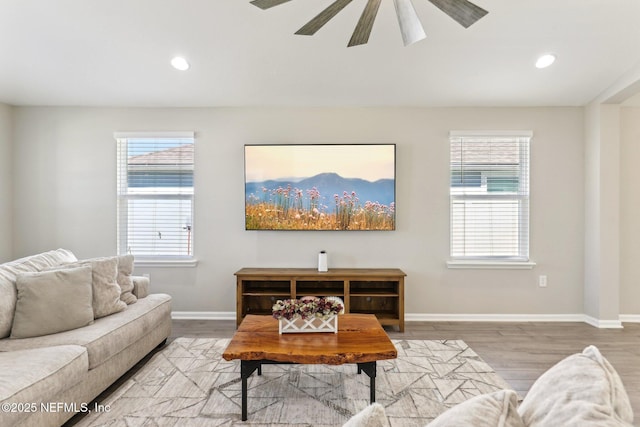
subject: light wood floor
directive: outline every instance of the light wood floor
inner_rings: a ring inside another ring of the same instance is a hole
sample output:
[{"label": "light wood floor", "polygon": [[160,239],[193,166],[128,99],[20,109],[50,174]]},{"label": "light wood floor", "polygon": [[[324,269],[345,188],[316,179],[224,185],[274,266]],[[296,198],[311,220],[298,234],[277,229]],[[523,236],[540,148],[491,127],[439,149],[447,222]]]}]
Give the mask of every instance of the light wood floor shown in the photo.
[{"label": "light wood floor", "polygon": [[[490,322],[407,322],[405,333],[400,333],[388,328],[388,335],[393,339],[462,339],[523,397],[537,378],[550,367],[568,355],[582,351],[588,345],[595,344],[619,373],[629,395],[636,416],[640,421],[640,324],[624,324],[624,329],[598,329],[583,323],[512,323]],[[178,337],[207,337],[230,338],[235,331],[235,321],[191,320],[174,320],[171,339]]]}]

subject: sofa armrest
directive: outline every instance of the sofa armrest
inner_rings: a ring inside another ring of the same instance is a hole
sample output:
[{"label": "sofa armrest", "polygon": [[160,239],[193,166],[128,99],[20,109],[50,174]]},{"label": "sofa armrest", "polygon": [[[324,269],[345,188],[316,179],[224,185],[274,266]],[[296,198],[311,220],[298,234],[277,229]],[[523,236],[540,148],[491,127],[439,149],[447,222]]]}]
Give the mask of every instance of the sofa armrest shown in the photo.
[{"label": "sofa armrest", "polygon": [[131,276],[134,286],[133,290],[133,294],[138,298],[145,298],[149,293],[149,287],[150,281],[149,277],[139,276]]}]

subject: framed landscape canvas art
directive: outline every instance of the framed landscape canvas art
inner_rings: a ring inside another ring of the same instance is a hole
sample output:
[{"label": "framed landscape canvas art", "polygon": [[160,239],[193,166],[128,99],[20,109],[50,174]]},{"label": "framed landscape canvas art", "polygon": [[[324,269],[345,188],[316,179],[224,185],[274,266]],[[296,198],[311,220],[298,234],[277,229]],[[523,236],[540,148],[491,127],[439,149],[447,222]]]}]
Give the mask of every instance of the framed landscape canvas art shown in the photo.
[{"label": "framed landscape canvas art", "polygon": [[333,144],[283,145],[245,145],[245,229],[252,230],[395,230],[395,144]]}]

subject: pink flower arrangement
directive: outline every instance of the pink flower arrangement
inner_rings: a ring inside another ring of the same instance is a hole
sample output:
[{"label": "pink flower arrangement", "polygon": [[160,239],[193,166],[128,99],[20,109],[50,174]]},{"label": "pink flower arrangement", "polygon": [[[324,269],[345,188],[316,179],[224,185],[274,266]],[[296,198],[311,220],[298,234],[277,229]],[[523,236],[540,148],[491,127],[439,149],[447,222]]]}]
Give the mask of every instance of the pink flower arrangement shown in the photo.
[{"label": "pink flower arrangement", "polygon": [[326,319],[334,315],[340,314],[344,308],[343,304],[336,299],[330,298],[305,297],[298,299],[293,299],[279,300],[272,306],[273,317],[277,319],[283,318],[290,320],[297,318],[307,319],[315,317]]}]

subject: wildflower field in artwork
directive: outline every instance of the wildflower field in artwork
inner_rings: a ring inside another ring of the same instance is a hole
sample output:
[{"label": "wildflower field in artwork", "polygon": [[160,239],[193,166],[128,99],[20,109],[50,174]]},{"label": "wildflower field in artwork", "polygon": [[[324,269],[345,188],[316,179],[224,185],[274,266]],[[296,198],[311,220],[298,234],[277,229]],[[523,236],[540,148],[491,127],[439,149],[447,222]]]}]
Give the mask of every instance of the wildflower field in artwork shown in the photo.
[{"label": "wildflower field in artwork", "polygon": [[395,230],[395,207],[393,201],[387,205],[376,202],[367,201],[361,202],[354,191],[349,192],[345,191],[340,194],[334,194],[330,198],[322,197],[317,188],[302,190],[289,185],[285,188],[279,187],[272,189],[262,188],[262,199],[254,195],[246,201],[246,229],[253,230]]},{"label": "wildflower field in artwork", "polygon": [[245,145],[245,229],[250,230],[395,230],[395,144],[331,144],[281,145]]}]

